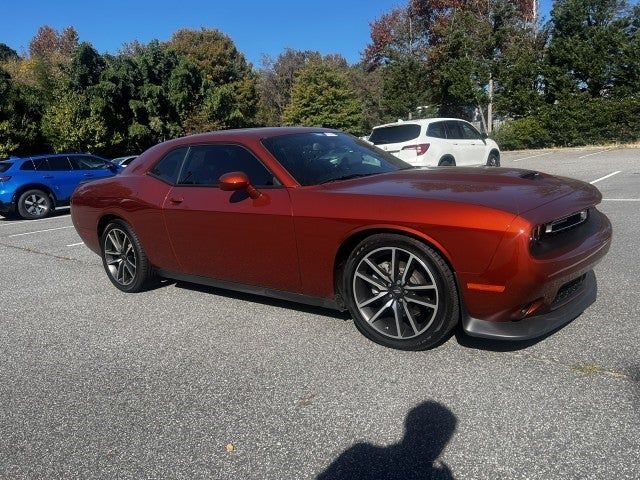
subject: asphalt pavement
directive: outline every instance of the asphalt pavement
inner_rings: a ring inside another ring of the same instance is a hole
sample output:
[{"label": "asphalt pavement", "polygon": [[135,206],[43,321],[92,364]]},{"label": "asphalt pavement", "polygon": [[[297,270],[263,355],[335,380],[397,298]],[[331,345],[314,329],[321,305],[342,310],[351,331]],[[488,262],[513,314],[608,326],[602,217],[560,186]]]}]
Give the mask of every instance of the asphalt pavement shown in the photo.
[{"label": "asphalt pavement", "polygon": [[600,208],[612,221],[615,236],[609,255],[597,268],[599,300],[568,326],[535,343],[515,344],[473,340],[457,334],[436,349],[423,352],[399,352],[379,346],[362,337],[347,314],[182,283],[168,283],[144,294],[122,294],[110,284],[97,257],[82,244],[65,209],[51,218],[32,222],[0,220],[0,478],[369,479],[477,478],[568,479],[640,479],[640,279],[640,149],[593,148],[504,153],[501,165],[528,168],[593,182],[604,194]]}]

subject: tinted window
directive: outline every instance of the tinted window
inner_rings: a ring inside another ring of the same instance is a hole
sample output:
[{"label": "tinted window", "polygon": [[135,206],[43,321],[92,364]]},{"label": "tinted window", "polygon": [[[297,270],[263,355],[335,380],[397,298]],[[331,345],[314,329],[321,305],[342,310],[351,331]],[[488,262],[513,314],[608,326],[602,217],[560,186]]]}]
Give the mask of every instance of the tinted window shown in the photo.
[{"label": "tinted window", "polygon": [[57,171],[68,171],[72,168],[67,157],[49,157],[48,160],[50,170]]},{"label": "tinted window", "polygon": [[104,160],[99,158],[86,155],[77,155],[69,157],[73,167],[73,169],[80,170],[96,170],[108,168],[109,164]]},{"label": "tinted window", "polygon": [[437,122],[429,124],[427,131],[427,136],[433,137],[436,138],[446,138],[446,136],[443,122]]},{"label": "tinted window", "polygon": [[464,139],[462,128],[461,130],[460,122],[450,121],[448,122],[444,122],[445,124],[447,136],[448,139]]},{"label": "tinted window", "polygon": [[35,168],[33,163],[31,160],[27,160],[29,161],[26,161],[21,165],[20,170],[32,171],[36,169]]},{"label": "tinted window", "polygon": [[320,132],[316,133],[305,133],[279,136],[262,140],[265,146],[279,162],[301,185],[314,185],[330,181],[389,172],[411,167],[410,165],[387,153],[367,143],[348,135],[329,132]]},{"label": "tinted window", "polygon": [[244,172],[249,178],[252,184],[258,186],[275,186],[275,180],[273,176],[259,160],[244,148],[236,145],[203,145],[191,147],[180,176],[179,184],[190,185],[218,185],[220,176],[230,172],[237,171]]},{"label": "tinted window", "polygon": [[[12,163],[4,162],[0,162],[0,173],[3,173],[7,171],[12,165]],[[31,163],[29,162],[24,162],[27,163]],[[22,167],[21,169],[23,169]],[[24,164],[23,165],[24,167]]]},{"label": "tinted window", "polygon": [[130,164],[130,163],[138,157],[131,157],[121,162],[121,165],[126,166]]},{"label": "tinted window", "polygon": [[475,128],[468,124],[467,123],[459,122],[460,125],[463,131],[463,134],[465,139],[476,140],[480,138],[480,134],[479,133]]},{"label": "tinted window", "polygon": [[33,162],[34,166],[37,171],[49,171],[49,166],[46,158],[43,158],[39,159],[34,159]]},{"label": "tinted window", "polygon": [[374,128],[368,140],[375,145],[394,143],[404,142],[412,140],[418,137],[421,129],[420,125],[414,124],[402,124],[393,126]]},{"label": "tinted window", "polygon": [[179,148],[170,152],[155,165],[149,172],[152,175],[164,181],[172,184],[176,183],[179,171],[183,160],[188,150],[187,146],[182,148]]}]

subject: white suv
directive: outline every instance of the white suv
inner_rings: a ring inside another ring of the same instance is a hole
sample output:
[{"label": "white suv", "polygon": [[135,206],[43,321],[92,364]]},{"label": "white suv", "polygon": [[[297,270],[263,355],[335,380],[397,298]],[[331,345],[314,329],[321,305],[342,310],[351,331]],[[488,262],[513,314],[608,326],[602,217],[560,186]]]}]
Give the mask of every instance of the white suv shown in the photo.
[{"label": "white suv", "polygon": [[407,162],[415,166],[477,165],[500,166],[500,151],[498,146],[495,142],[479,132],[473,125],[463,120],[451,118],[435,118],[431,119],[409,120],[374,127],[368,139],[369,142]]}]

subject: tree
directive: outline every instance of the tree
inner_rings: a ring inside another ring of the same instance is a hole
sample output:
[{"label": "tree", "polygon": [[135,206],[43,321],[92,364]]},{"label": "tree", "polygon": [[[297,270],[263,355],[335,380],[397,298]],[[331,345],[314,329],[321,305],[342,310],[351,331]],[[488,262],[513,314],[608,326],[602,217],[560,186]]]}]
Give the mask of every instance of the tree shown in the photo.
[{"label": "tree", "polygon": [[18,60],[19,58],[17,52],[4,43],[0,43],[0,63],[6,62],[8,60]]},{"label": "tree", "polygon": [[628,3],[624,0],[557,0],[554,4],[551,14],[552,36],[548,52],[549,76],[549,92],[553,100],[564,95],[585,91],[592,97],[607,95],[612,89],[614,82],[614,73],[626,40],[622,18]]},{"label": "tree", "polygon": [[320,126],[340,129],[355,134],[362,134],[362,106],[350,84],[346,73],[330,63],[315,61],[303,68],[296,77],[292,88],[291,101],[284,112],[284,121],[291,125]]}]

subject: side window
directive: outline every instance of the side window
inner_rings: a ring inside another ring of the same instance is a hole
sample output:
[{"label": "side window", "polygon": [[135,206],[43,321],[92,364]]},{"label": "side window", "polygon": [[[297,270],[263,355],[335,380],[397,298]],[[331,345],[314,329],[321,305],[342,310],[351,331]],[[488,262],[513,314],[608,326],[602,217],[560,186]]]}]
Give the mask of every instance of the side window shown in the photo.
[{"label": "side window", "polygon": [[41,159],[37,159],[33,160],[33,164],[35,168],[35,170],[40,171],[49,171],[49,165],[46,158],[39,158]]},{"label": "side window", "polygon": [[171,151],[163,158],[155,164],[153,168],[149,170],[149,174],[163,181],[171,184],[175,184],[177,180],[178,174],[184,158],[188,150],[188,147],[183,147]]},{"label": "side window", "polygon": [[50,170],[55,171],[68,171],[72,169],[71,165],[67,157],[49,157],[48,160]]},{"label": "side window", "polygon": [[429,124],[427,131],[427,136],[437,138],[446,138],[443,122],[437,122]]},{"label": "side window", "polygon": [[462,128],[464,137],[466,139],[472,140],[476,140],[481,138],[481,136],[477,130],[472,126],[466,123],[460,122],[459,122]]},{"label": "side window", "polygon": [[451,121],[447,121],[449,122],[444,122],[448,139],[463,139],[463,133],[461,128],[459,122]]},{"label": "side window", "polygon": [[35,168],[33,162],[30,160],[26,161],[25,161],[20,168],[20,170],[24,170],[31,171],[35,170]]},{"label": "side window", "polygon": [[105,160],[87,155],[76,155],[70,157],[71,162],[73,169],[80,170],[98,170],[107,168],[108,166]]},{"label": "side window", "polygon": [[220,176],[233,171],[240,171],[246,173],[252,184],[256,186],[272,186],[276,184],[275,178],[256,157],[243,147],[236,145],[202,145],[191,147],[180,176],[178,184],[187,185],[204,185],[213,186],[218,184]]}]

